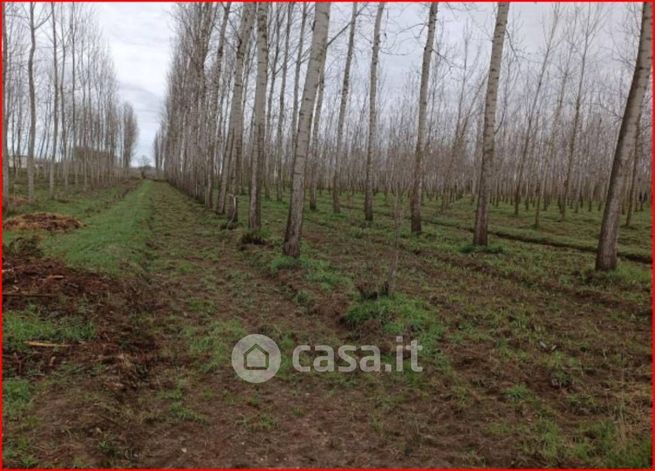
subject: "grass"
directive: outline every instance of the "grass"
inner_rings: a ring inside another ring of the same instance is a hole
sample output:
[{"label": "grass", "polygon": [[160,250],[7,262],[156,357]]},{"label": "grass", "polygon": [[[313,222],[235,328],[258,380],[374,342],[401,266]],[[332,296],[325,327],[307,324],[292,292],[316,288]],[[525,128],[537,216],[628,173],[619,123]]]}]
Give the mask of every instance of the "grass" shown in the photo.
[{"label": "grass", "polygon": [[17,426],[21,433],[9,435],[5,434],[3,444],[3,462],[11,461],[19,464],[23,467],[36,467],[38,462],[34,456],[34,446],[24,433],[35,426],[35,420],[31,413],[31,409],[34,391],[34,387],[28,379],[23,378],[5,377],[3,381],[3,423],[5,430],[8,424]]},{"label": "grass", "polygon": [[310,258],[306,256],[296,258],[283,255],[277,255],[270,261],[269,270],[271,274],[275,275],[284,270],[289,270],[304,269],[306,280],[316,284],[325,291],[330,291],[338,287],[344,288],[348,292],[352,290],[353,286],[352,279],[341,273],[332,265],[328,261]]},{"label": "grass", "polygon": [[70,264],[117,275],[126,271],[141,271],[147,260],[147,251],[146,244],[151,232],[148,221],[152,213],[150,194],[152,190],[152,181],[145,181],[135,190],[129,193],[125,198],[104,211],[85,220],[85,227],[70,233],[47,238],[42,245],[46,253],[63,257]]},{"label": "grass", "polygon": [[169,415],[173,422],[188,421],[192,422],[205,423],[206,419],[203,415],[193,410],[190,406],[186,404],[186,399],[189,395],[189,382],[184,378],[182,378],[177,380],[175,387],[161,392],[159,393],[159,397],[169,403],[168,410]]},{"label": "grass", "polygon": [[3,316],[3,347],[15,351],[23,351],[29,349],[25,342],[30,341],[42,341],[56,343],[75,343],[89,340],[95,337],[95,329],[91,322],[80,318],[70,317],[57,318],[50,316],[42,310],[34,308],[21,311],[4,311]]},{"label": "grass", "polygon": [[520,384],[511,387],[505,390],[505,395],[508,400],[512,402],[517,403],[522,402],[531,397],[531,393],[529,389],[524,384]]},{"label": "grass", "polygon": [[[10,217],[14,215],[38,212],[45,212],[65,214],[81,220],[103,211],[122,199],[126,194],[138,185],[139,180],[125,180],[108,187],[84,190],[81,185],[77,187],[71,186],[68,192],[55,195],[54,200],[47,197],[47,182],[37,179],[35,187],[35,201],[11,207],[9,211],[3,211],[3,218]],[[16,182],[18,194],[26,193],[24,186]]]},{"label": "grass", "polygon": [[193,357],[197,358],[200,363],[202,371],[207,372],[215,371],[220,368],[229,368],[232,348],[237,341],[248,333],[237,319],[224,321],[214,321],[204,326],[195,327],[189,326],[183,333],[187,341],[189,352]]},{"label": "grass", "polygon": [[8,420],[14,420],[20,417],[29,407],[32,397],[32,388],[28,380],[21,378],[7,378],[3,380],[3,419]]},{"label": "grass", "polygon": [[466,244],[460,248],[460,252],[464,254],[478,253],[495,254],[501,254],[505,253],[505,248],[501,245],[496,245],[480,246],[472,244]]},{"label": "grass", "polygon": [[437,342],[443,337],[443,327],[434,311],[423,302],[406,296],[402,294],[396,294],[391,296],[382,296],[375,299],[361,299],[351,305],[344,318],[346,323],[352,328],[370,330],[372,322],[378,326],[385,335],[396,336],[403,336],[407,339],[417,339],[428,357],[434,355]]},{"label": "grass", "polygon": [[[242,226],[232,231],[221,230],[222,219],[163,183],[146,182],[122,201],[83,217],[86,227],[73,233],[43,238],[48,254],[67,243],[60,256],[76,255],[81,265],[121,275],[122,261],[135,259],[137,271],[145,266],[155,288],[175,299],[156,312],[161,362],[149,370],[156,376],[136,405],[128,400],[125,406],[136,409],[158,403],[160,410],[150,410],[148,427],[172,423],[185,439],[216,422],[243,432],[255,445],[275,430],[288,430],[298,418],[324,428],[327,434],[338,434],[350,425],[350,417],[321,416],[307,404],[307,393],[318,403],[346,404],[365,418],[355,418],[363,433],[375,434],[380,443],[408,461],[433,454],[431,444],[446,440],[468,446],[449,450],[453,465],[548,467],[648,467],[650,463],[650,383],[648,374],[651,364],[649,321],[651,266],[624,259],[616,272],[598,274],[591,270],[599,213],[573,213],[562,223],[553,208],[543,213],[541,229],[534,230],[529,212],[513,217],[510,205],[491,208],[491,245],[486,250],[470,246],[472,214],[469,198],[455,202],[447,212],[439,213],[439,201],[425,201],[423,234],[415,238],[404,219],[399,242],[393,237],[393,221],[379,194],[376,198],[374,223],[362,224],[361,195],[344,195],[342,215],[331,215],[329,193],[319,197],[319,211],[305,211],[303,254],[298,259],[281,256],[281,237],[286,219],[287,203],[264,200],[262,232],[251,234]],[[299,375],[290,365],[290,352],[300,343],[332,345],[366,343],[383,347],[383,361],[394,360],[387,345],[396,335],[419,340],[421,373],[407,370],[401,374]],[[239,337],[258,330],[276,339],[284,356],[275,381],[252,389],[239,383],[221,388],[235,376],[230,367],[230,351]],[[61,338],[60,324],[44,313],[19,312],[10,313],[4,336],[19,346],[30,330]],[[5,378],[5,402],[15,420],[27,424],[40,382],[27,378]],[[637,213],[634,228],[621,230],[620,249],[637,253],[649,252],[650,214]],[[357,297],[354,287],[383,285],[396,243],[400,246],[396,296]],[[12,464],[30,463],[39,452],[28,447],[23,435],[16,438],[5,452]],[[122,448],[112,437],[106,437],[106,455]],[[240,204],[240,222],[247,221],[246,197]],[[407,439],[396,448],[398,432]],[[131,221],[120,221],[118,215],[130,214]],[[221,392],[209,394],[217,383]]]}]

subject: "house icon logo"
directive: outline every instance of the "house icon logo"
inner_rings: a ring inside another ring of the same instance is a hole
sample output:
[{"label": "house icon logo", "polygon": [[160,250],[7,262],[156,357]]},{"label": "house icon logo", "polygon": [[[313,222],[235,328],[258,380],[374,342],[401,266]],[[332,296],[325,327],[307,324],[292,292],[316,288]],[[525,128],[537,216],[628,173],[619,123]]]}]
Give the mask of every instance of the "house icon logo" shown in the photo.
[{"label": "house icon logo", "polygon": [[257,334],[253,334],[242,338],[233,348],[231,360],[233,368],[239,377],[246,381],[253,383],[261,383],[269,380],[276,374],[280,366],[281,358],[280,350],[275,342],[267,336]]},{"label": "house icon logo", "polygon": [[245,356],[244,360],[245,368],[249,370],[267,370],[269,366],[270,362],[270,358],[269,353],[265,350],[258,344],[254,344],[249,350],[245,352]]}]

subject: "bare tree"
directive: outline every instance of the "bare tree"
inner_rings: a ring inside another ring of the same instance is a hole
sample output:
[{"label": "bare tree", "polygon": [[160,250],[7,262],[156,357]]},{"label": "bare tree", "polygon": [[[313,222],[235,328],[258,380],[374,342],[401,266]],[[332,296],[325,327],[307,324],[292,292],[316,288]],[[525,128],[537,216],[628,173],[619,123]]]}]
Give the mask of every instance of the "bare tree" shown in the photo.
[{"label": "bare tree", "polygon": [[34,69],[34,57],[36,49],[36,32],[41,26],[47,22],[48,17],[42,14],[40,18],[36,18],[36,6],[35,2],[30,2],[28,7],[29,13],[30,47],[27,67],[28,71],[29,94],[30,112],[30,120],[27,162],[28,178],[28,198],[30,201],[34,200],[34,173],[35,169],[34,160],[34,155],[36,136],[37,117],[36,112],[35,72]]},{"label": "bare tree", "polygon": [[[580,59],[580,68],[578,80],[578,84],[574,108],[574,115],[568,149],[568,162],[560,202],[560,214],[561,220],[566,220],[567,207],[570,195],[572,174],[577,150],[576,148],[579,131],[581,116],[581,109],[584,92],[584,86],[588,63],[590,48],[594,37],[598,31],[601,23],[602,5],[598,4],[587,10],[583,19],[582,34],[582,49]],[[576,18],[579,13],[576,9]]]},{"label": "bare tree", "polygon": [[490,192],[490,181],[495,150],[495,125],[497,94],[500,71],[509,6],[508,2],[499,2],[493,37],[492,48],[487,84],[487,89],[485,102],[483,136],[483,148],[480,178],[478,189],[478,200],[475,220],[473,244],[485,246],[489,243],[487,233],[488,227],[488,211]]},{"label": "bare tree", "polygon": [[647,88],[652,64],[652,23],[653,15],[651,2],[644,2],[642,9],[641,31],[637,59],[615,150],[612,168],[597,253],[596,264],[596,270],[614,270],[617,265],[617,255],[618,231],[621,212],[621,202],[625,177],[625,164],[634,150],[642,102]]},{"label": "bare tree", "polygon": [[349,34],[348,45],[341,92],[338,120],[336,142],[333,181],[332,194],[333,206],[333,213],[340,213],[340,180],[341,154],[343,151],[343,132],[350,88],[350,74],[352,65],[357,15],[357,4],[353,1]]},{"label": "bare tree", "polygon": [[132,158],[134,154],[135,146],[138,135],[138,126],[132,106],[128,103],[124,103],[122,113],[122,130],[123,134],[122,139],[122,167],[126,172],[130,167]]},{"label": "bare tree", "polygon": [[257,6],[257,80],[256,84],[254,117],[255,123],[255,144],[256,148],[255,157],[251,167],[249,226],[250,230],[256,231],[261,229],[261,203],[265,152],[266,116],[266,97],[268,65],[268,34],[267,27],[269,4],[261,1]]},{"label": "bare tree", "polygon": [[318,2],[315,7],[315,18],[310,51],[310,59],[308,64],[299,116],[299,121],[295,153],[293,164],[293,173],[290,204],[283,248],[283,253],[288,256],[296,257],[300,256],[300,242],[302,229],[305,174],[306,159],[309,148],[309,141],[311,126],[312,114],[315,104],[317,89],[325,64],[331,2]]},{"label": "bare tree", "polygon": [[281,90],[279,100],[277,130],[275,149],[276,159],[275,167],[276,185],[276,198],[279,202],[282,198],[283,177],[284,175],[282,157],[283,153],[282,149],[285,117],[285,94],[287,79],[289,55],[289,47],[293,14],[294,3],[288,3],[287,8],[286,32],[284,46],[284,56],[282,68]]},{"label": "bare tree", "polygon": [[523,177],[529,150],[534,137],[534,125],[539,110],[537,106],[541,97],[541,92],[552,52],[555,46],[555,42],[559,23],[559,9],[554,9],[553,19],[547,36],[544,53],[537,79],[536,89],[533,96],[527,111],[528,116],[527,120],[525,133],[521,149],[514,199],[514,214],[518,216],[523,184]]},{"label": "bare tree", "polygon": [[239,168],[241,164],[243,131],[243,115],[244,65],[252,29],[254,23],[256,6],[251,4],[244,4],[242,10],[238,36],[238,41],[235,64],[233,75],[233,89],[229,121],[229,127],[226,145],[225,158],[218,204],[218,212],[222,214],[227,210],[229,224],[236,222],[238,218],[238,201],[237,191],[239,172]]},{"label": "bare tree", "polygon": [[2,49],[3,55],[3,73],[2,77],[3,85],[3,129],[2,133],[3,157],[3,206],[6,211],[9,207],[10,196],[9,189],[9,157],[8,140],[7,136],[9,127],[10,101],[9,83],[7,79],[9,70],[9,44],[7,32],[7,14],[6,16],[7,5],[2,5],[2,23],[3,45]]},{"label": "bare tree", "polygon": [[57,151],[58,125],[59,125],[58,117],[59,93],[58,67],[57,46],[56,16],[55,13],[55,3],[52,1],[51,6],[52,34],[53,46],[53,98],[54,102],[53,107],[53,124],[54,128],[53,135],[53,143],[51,160],[49,172],[49,197],[54,198],[55,172],[55,162]]},{"label": "bare tree", "polygon": [[434,48],[434,38],[438,6],[438,2],[432,2],[430,6],[428,17],[428,31],[422,59],[421,77],[419,97],[418,118],[418,124],[413,181],[410,205],[411,213],[411,228],[412,232],[417,234],[421,232],[422,228],[421,223],[421,206],[423,178],[423,160],[425,149],[425,137],[428,91],[431,58]]},{"label": "bare tree", "polygon": [[376,14],[373,37],[373,42],[371,60],[369,95],[369,127],[367,143],[366,170],[365,195],[364,210],[366,221],[373,221],[373,185],[372,164],[373,148],[375,144],[377,119],[376,101],[377,85],[377,73],[379,57],[381,21],[384,9],[384,2],[379,2]]}]

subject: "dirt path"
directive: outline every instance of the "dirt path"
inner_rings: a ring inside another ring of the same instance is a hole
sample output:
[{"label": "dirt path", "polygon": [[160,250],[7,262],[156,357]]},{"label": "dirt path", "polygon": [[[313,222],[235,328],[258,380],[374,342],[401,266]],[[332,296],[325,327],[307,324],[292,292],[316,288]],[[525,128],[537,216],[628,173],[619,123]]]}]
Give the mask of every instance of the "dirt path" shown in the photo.
[{"label": "dirt path", "polygon": [[[162,355],[159,368],[151,373],[151,384],[158,385],[151,398],[143,400],[157,417],[147,423],[148,433],[140,447],[139,466],[155,467],[330,466],[352,467],[413,465],[418,466],[448,466],[447,456],[452,453],[451,444],[434,442],[429,450],[416,441],[418,430],[429,425],[416,423],[412,435],[390,431],[394,422],[379,417],[390,412],[390,406],[378,403],[389,399],[355,387],[346,379],[334,378],[330,380],[289,372],[261,385],[248,384],[237,377],[227,361],[233,345],[244,333],[263,333],[282,341],[282,345],[307,342],[334,344],[347,339],[347,334],[334,319],[326,321],[316,316],[309,316],[289,299],[284,283],[257,270],[238,249],[233,233],[219,230],[221,220],[167,185],[159,184],[153,194],[154,214],[151,224],[153,235],[150,283],[160,302],[156,315],[165,326],[158,333]],[[401,396],[392,407],[398,420],[402,417],[402,409],[416,398]]]}]

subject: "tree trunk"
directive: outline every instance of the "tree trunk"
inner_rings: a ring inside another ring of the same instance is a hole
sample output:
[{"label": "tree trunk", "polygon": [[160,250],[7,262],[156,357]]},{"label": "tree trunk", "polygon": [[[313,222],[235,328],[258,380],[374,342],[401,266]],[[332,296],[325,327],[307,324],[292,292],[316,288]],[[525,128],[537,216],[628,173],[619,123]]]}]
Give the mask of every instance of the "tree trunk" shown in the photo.
[{"label": "tree trunk", "polygon": [[312,123],[313,130],[310,145],[310,150],[309,154],[310,158],[310,193],[309,204],[310,210],[314,211],[317,210],[317,196],[318,164],[320,156],[319,139],[321,112],[323,103],[324,89],[324,79],[323,75],[319,81],[315,111]]},{"label": "tree trunk", "polygon": [[36,39],[35,35],[36,29],[34,15],[35,3],[31,2],[29,6],[30,38],[31,40],[27,66],[28,70],[29,101],[30,111],[30,120],[27,161],[28,189],[28,200],[34,201],[34,175],[35,167],[34,156],[36,133],[36,102],[35,91],[34,68],[34,56],[36,48]]},{"label": "tree trunk", "polygon": [[373,180],[372,169],[373,147],[375,143],[377,119],[376,108],[377,78],[377,72],[379,57],[381,21],[384,9],[384,3],[379,1],[375,21],[371,62],[369,97],[369,125],[367,145],[366,172],[364,213],[366,221],[373,221]]},{"label": "tree trunk", "polygon": [[601,230],[596,261],[596,270],[614,270],[617,265],[617,251],[619,222],[621,214],[621,200],[623,192],[625,162],[634,150],[636,136],[642,101],[648,86],[652,57],[652,2],[643,2],[641,30],[637,60],[616,146]]},{"label": "tree trunk", "polygon": [[55,6],[54,1],[51,6],[53,41],[53,79],[54,97],[53,120],[54,129],[53,136],[53,143],[51,161],[49,172],[49,198],[54,198],[54,192],[55,159],[57,151],[58,125],[59,124],[58,117],[59,94],[58,77],[57,39]]},{"label": "tree trunk", "polygon": [[261,206],[265,151],[266,111],[266,98],[268,63],[268,34],[267,27],[269,4],[261,1],[257,6],[257,79],[255,94],[255,104],[254,114],[255,134],[254,138],[256,147],[255,158],[251,166],[250,210],[249,215],[249,227],[251,231],[257,231],[261,229]]},{"label": "tree trunk", "polygon": [[299,122],[293,166],[292,185],[289,212],[283,249],[283,253],[288,256],[296,257],[300,256],[300,245],[303,217],[304,187],[306,160],[308,150],[311,127],[311,115],[314,108],[318,84],[324,70],[325,63],[331,2],[317,2],[315,8],[315,20],[313,30],[309,64],[308,64],[299,116]]},{"label": "tree trunk", "polygon": [[332,194],[333,198],[333,213],[340,213],[340,176],[341,154],[343,147],[343,130],[349,93],[350,81],[350,73],[353,55],[357,13],[357,4],[353,1],[352,8],[352,13],[349,36],[347,53],[342,84],[336,141],[333,182]]},{"label": "tree trunk", "polygon": [[637,171],[641,154],[641,127],[640,123],[641,119],[641,109],[640,111],[640,115],[637,121],[637,129],[635,135],[635,145],[633,153],[633,157],[632,168],[630,178],[630,185],[628,193],[628,204],[625,227],[631,227],[632,218],[636,201]]},{"label": "tree trunk", "polygon": [[289,48],[289,44],[291,32],[291,25],[293,17],[293,3],[289,3],[288,6],[286,30],[284,49],[284,59],[282,73],[280,98],[279,99],[279,112],[275,151],[276,157],[276,161],[275,165],[276,171],[276,200],[282,201],[283,180],[284,172],[283,173],[282,150],[285,114],[285,94],[288,68]]},{"label": "tree trunk", "polygon": [[421,222],[421,206],[423,175],[423,155],[425,151],[425,137],[428,91],[431,58],[434,47],[435,26],[438,7],[438,2],[431,3],[428,18],[428,30],[426,42],[423,53],[420,86],[418,116],[418,124],[412,192],[410,205],[411,215],[411,229],[413,233],[418,234],[422,231]]},{"label": "tree trunk", "polygon": [[9,156],[7,134],[8,136],[9,114],[9,103],[10,95],[8,86],[7,75],[9,69],[8,58],[8,41],[6,23],[6,5],[2,6],[2,23],[3,45],[2,51],[3,53],[3,73],[2,77],[3,91],[3,129],[2,133],[3,157],[2,161],[3,183],[3,207],[6,212],[10,208],[9,175]]},{"label": "tree trunk", "polygon": [[295,69],[295,74],[292,111],[291,132],[291,151],[293,156],[295,157],[295,148],[297,143],[298,105],[298,94],[300,83],[300,75],[302,60],[302,51],[304,43],[304,37],[307,17],[308,3],[303,3],[300,33]]},{"label": "tree trunk", "polygon": [[525,166],[533,136],[533,127],[535,116],[539,111],[537,108],[541,91],[548,66],[550,56],[556,36],[558,21],[558,17],[554,16],[553,23],[548,36],[544,56],[538,77],[536,90],[528,110],[527,130],[526,129],[519,162],[519,166],[514,197],[514,215],[518,217],[522,188],[522,183]]},{"label": "tree trunk", "polygon": [[473,244],[486,246],[488,242],[488,208],[489,204],[491,179],[495,149],[495,121],[497,98],[497,94],[507,20],[509,9],[509,2],[499,2],[497,16],[494,31],[485,103],[483,135],[483,148],[480,177],[478,188],[478,200],[474,230]]},{"label": "tree trunk", "polygon": [[244,64],[246,52],[254,20],[254,10],[256,6],[252,4],[244,4],[240,23],[233,79],[233,87],[228,136],[226,145],[224,169],[221,178],[221,186],[219,195],[218,212],[223,214],[227,205],[228,225],[236,222],[238,218],[237,182],[238,168],[241,164],[243,125],[243,96]]}]

